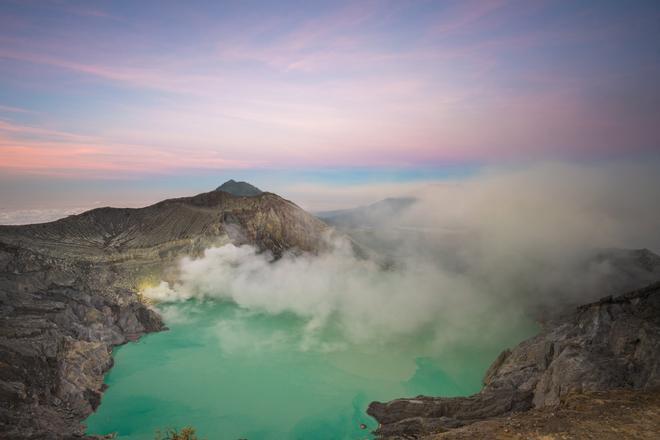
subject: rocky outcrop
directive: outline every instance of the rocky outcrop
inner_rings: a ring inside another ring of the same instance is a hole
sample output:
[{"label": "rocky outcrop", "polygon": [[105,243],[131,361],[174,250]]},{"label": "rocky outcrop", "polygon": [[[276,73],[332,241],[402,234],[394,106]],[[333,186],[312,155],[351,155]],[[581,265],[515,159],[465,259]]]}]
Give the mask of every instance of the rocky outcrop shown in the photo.
[{"label": "rocky outcrop", "polygon": [[325,224],[290,202],[268,192],[252,197],[238,197],[223,191],[215,191],[191,197],[167,200],[142,209],[100,208],[50,223],[20,226],[0,226],[0,438],[26,439],[31,438],[63,439],[84,436],[82,421],[98,406],[104,388],[103,377],[112,364],[112,347],[140,337],[144,333],[162,330],[163,325],[159,317],[140,301],[139,288],[150,283],[177,278],[175,262],[183,255],[198,255],[207,247],[229,243],[253,245],[276,256],[286,252],[317,252],[325,246],[328,229]]},{"label": "rocky outcrop", "polygon": [[160,319],[151,311],[135,300],[134,295],[127,291],[107,292],[103,295],[89,293],[77,288],[52,285],[48,288],[25,293],[1,291],[0,356],[0,399],[2,403],[0,411],[0,432],[8,438],[64,438],[83,433],[78,422],[98,406],[103,388],[103,374],[112,366],[111,347],[134,339],[147,332],[163,329]]},{"label": "rocky outcrop", "polygon": [[495,361],[485,375],[483,391],[470,397],[452,398],[419,397],[411,399],[399,399],[386,403],[373,402],[367,410],[380,424],[377,434],[384,438],[413,438],[462,426],[481,420],[536,408],[556,406],[571,393],[627,388],[634,389],[650,389],[660,387],[660,283],[656,283],[617,297],[607,297],[597,302],[581,306],[568,315],[556,319],[545,327],[540,334],[523,342],[513,349],[504,351]]}]

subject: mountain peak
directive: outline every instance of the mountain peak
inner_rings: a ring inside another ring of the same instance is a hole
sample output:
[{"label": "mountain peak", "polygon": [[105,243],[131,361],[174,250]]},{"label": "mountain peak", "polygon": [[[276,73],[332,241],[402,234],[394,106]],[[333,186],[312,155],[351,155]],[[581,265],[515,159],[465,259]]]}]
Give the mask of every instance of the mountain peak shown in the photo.
[{"label": "mountain peak", "polygon": [[244,196],[248,197],[257,196],[263,193],[259,188],[254,186],[249,183],[242,181],[237,181],[230,179],[217,188],[216,191],[222,191],[230,194],[236,196]]}]

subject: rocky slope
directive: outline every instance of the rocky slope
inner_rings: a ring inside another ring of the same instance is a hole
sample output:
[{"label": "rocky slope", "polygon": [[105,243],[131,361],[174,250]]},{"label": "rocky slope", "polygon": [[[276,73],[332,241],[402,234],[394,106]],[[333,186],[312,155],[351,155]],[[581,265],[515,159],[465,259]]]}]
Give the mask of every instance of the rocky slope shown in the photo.
[{"label": "rocky slope", "polygon": [[534,409],[541,411],[561,405],[571,394],[616,389],[654,390],[660,387],[660,283],[656,283],[617,297],[607,297],[597,302],[581,306],[569,314],[548,323],[540,334],[523,342],[513,349],[502,352],[485,374],[483,391],[470,397],[448,398],[418,397],[410,399],[399,399],[386,403],[372,402],[367,412],[380,422],[377,432],[383,439],[418,438],[471,424],[478,421]]},{"label": "rocky slope", "polygon": [[242,181],[236,181],[232,179],[224,183],[215,190],[218,191],[223,191],[236,196],[243,196],[250,197],[257,196],[263,193],[260,189],[246,182]]},{"label": "rocky slope", "polygon": [[624,439],[647,440],[657,440],[660,429],[660,389],[644,390],[615,389],[606,391],[586,392],[577,392],[567,395],[558,406],[540,408],[474,423],[464,427],[422,437],[423,440],[461,440],[484,439],[513,440],[619,440]]},{"label": "rocky slope", "polygon": [[323,248],[327,226],[292,203],[274,194],[264,193],[249,197],[236,196],[224,191],[214,191],[191,197],[167,200],[148,207],[137,209],[100,208],[50,223],[20,226],[0,226],[0,438],[75,438],[83,435],[81,421],[95,409],[103,391],[103,375],[112,366],[111,347],[134,339],[145,333],[164,329],[161,320],[139,300],[139,288],[159,280],[176,278],[176,260],[183,255],[196,255],[212,245],[249,243],[277,255],[290,250],[316,252]]}]

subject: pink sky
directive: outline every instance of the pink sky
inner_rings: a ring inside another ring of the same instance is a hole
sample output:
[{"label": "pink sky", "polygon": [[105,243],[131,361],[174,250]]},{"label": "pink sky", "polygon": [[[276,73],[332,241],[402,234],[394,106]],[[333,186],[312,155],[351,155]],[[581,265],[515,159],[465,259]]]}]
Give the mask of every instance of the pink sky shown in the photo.
[{"label": "pink sky", "polygon": [[309,5],[270,4],[195,3],[159,7],[146,2],[129,8],[109,1],[87,6],[69,2],[46,3],[40,8],[22,2],[2,4],[0,30],[0,171],[16,176],[49,175],[56,177],[115,177],[141,173],[176,173],[182,170],[351,167],[406,167],[544,159],[588,159],[645,154],[658,150],[660,137],[658,73],[660,36],[656,24],[660,14],[656,4],[497,1],[423,2],[372,1]]}]

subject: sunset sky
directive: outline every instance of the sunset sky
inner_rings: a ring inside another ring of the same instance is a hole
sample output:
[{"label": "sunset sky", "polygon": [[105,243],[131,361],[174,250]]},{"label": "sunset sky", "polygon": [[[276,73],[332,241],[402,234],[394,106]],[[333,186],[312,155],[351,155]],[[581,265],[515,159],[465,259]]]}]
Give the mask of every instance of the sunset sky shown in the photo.
[{"label": "sunset sky", "polygon": [[0,206],[7,209],[91,206],[96,203],[133,205],[211,189],[229,178],[244,178],[268,189],[285,191],[296,185],[411,182],[470,174],[487,165],[511,165],[541,160],[583,162],[621,160],[655,160],[660,147],[660,1],[370,1],[360,2],[264,1],[155,2],[143,1],[94,2],[0,0]]}]

